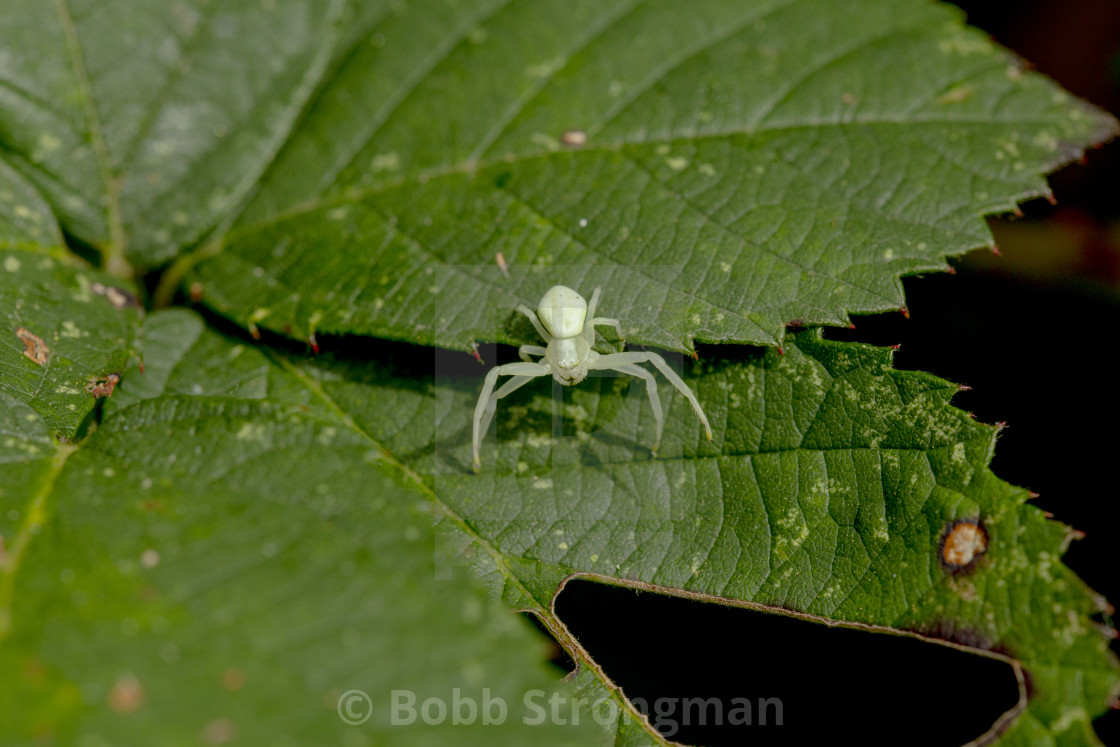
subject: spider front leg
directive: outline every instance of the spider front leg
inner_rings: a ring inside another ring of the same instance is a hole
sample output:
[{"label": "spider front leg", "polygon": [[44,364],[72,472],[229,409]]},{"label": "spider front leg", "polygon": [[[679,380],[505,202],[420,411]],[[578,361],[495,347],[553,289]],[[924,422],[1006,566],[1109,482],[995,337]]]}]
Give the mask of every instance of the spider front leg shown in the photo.
[{"label": "spider front leg", "polygon": [[[481,467],[480,453],[481,441],[493,417],[498,399],[506,396],[536,377],[548,375],[552,372],[548,365],[532,362],[509,363],[493,368],[487,375],[473,417],[472,456],[473,456],[472,467],[477,474]],[[513,377],[494,393],[494,387],[500,375],[509,375]]]},{"label": "spider front leg", "polygon": [[544,327],[541,323],[536,313],[528,307],[522,304],[517,307],[517,311],[529,318],[538,333],[546,343],[551,342],[553,337]]},{"label": "spider front leg", "polygon": [[530,356],[544,357],[547,353],[547,348],[541,346],[529,345],[522,345],[519,349],[519,356],[523,362],[534,362]]},{"label": "spider front leg", "polygon": [[607,369],[618,370],[623,373],[628,373],[619,367],[639,363],[648,362],[654,365],[679,392],[687,398],[704,429],[708,441],[712,441],[713,437],[708,420],[696,396],[679,375],[669,367],[666,361],[660,355],[649,352],[639,352],[635,351],[612,354],[601,356],[589,365],[590,368],[602,370]]}]

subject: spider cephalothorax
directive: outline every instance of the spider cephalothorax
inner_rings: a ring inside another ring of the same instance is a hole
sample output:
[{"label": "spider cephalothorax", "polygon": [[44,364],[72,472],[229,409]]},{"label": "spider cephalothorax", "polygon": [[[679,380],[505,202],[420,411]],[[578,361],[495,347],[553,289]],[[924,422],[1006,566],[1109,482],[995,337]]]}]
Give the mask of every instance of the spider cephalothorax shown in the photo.
[{"label": "spider cephalothorax", "polygon": [[[557,285],[549,289],[541,299],[536,313],[522,304],[517,310],[529,318],[548,346],[525,345],[518,349],[522,362],[497,366],[488,373],[474,414],[473,425],[473,468],[477,472],[481,467],[480,452],[481,441],[495,413],[497,400],[508,395],[534,378],[551,374],[560,384],[573,385],[580,383],[590,370],[613,370],[644,379],[656,422],[656,440],[652,450],[655,454],[660,444],[664,420],[655,380],[651,372],[636,364],[646,362],[653,364],[689,401],[704,428],[707,439],[712,441],[712,433],[707,419],[695,395],[659,354],[647,352],[626,352],[602,355],[593,350],[596,326],[612,326],[622,340],[621,326],[618,320],[594,316],[601,289],[596,288],[589,303],[577,292],[565,286]],[[494,391],[497,380],[500,375],[511,375],[510,380]],[[534,362],[531,356],[539,356]]]}]

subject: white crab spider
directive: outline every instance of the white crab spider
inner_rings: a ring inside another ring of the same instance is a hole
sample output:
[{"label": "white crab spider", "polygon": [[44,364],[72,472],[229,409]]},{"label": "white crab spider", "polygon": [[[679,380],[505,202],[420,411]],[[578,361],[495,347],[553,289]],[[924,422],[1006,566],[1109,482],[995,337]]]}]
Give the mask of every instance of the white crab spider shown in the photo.
[{"label": "white crab spider", "polygon": [[[563,385],[574,385],[583,381],[589,370],[612,370],[644,379],[656,424],[656,437],[652,451],[655,455],[660,445],[664,421],[655,378],[651,372],[637,365],[644,362],[652,363],[688,400],[703,426],[708,440],[713,438],[709,423],[694,393],[659,354],[647,352],[626,352],[602,355],[593,350],[596,326],[612,326],[622,340],[621,325],[617,319],[596,317],[595,312],[601,289],[595,288],[589,304],[577,291],[557,284],[547,291],[538,305],[539,316],[526,306],[520,305],[517,310],[529,318],[548,346],[524,345],[518,350],[522,361],[494,367],[487,375],[473,416],[473,468],[476,473],[481,468],[480,453],[481,441],[495,413],[497,402],[536,377],[550,374]],[[498,376],[508,375],[512,378],[494,392]],[[540,356],[534,362],[530,356]]]}]

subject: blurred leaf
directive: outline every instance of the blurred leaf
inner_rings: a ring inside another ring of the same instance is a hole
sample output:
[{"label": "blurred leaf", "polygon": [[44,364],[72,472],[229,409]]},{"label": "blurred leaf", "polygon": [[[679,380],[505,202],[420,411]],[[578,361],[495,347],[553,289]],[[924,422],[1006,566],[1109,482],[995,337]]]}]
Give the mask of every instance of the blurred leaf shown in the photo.
[{"label": "blurred leaf", "polygon": [[277,0],[269,2],[182,0],[168,4],[131,0],[56,0],[44,2],[0,0],[0,38],[8,40],[0,66],[0,142],[14,167],[46,194],[66,230],[91,245],[108,246],[143,266],[167,260],[221,221],[245,196],[274,155],[330,58],[344,7],[342,0]]},{"label": "blurred leaf", "polygon": [[0,247],[22,244],[30,244],[50,247],[63,245],[59,227],[49,206],[39,192],[0,157]]},{"label": "blurred leaf", "polygon": [[[278,744],[585,745],[595,741],[589,728],[523,724],[522,699],[533,692],[542,703],[561,689],[543,667],[541,642],[516,617],[482,595],[470,574],[452,574],[434,541],[430,503],[369,437],[296,403],[198,393],[116,403],[103,425],[78,448],[60,446],[54,459],[8,454],[0,470],[27,489],[3,494],[4,514],[23,514],[0,577],[0,740],[7,744],[117,743],[122,744]],[[411,691],[417,710],[429,697],[439,697],[450,711],[442,725],[392,725],[395,691]],[[8,434],[15,427],[47,452],[51,445],[44,426],[24,404],[0,410]],[[168,343],[162,332],[204,334],[196,317],[172,314],[155,320],[152,342]],[[487,697],[507,705],[503,725],[485,725],[482,712]],[[455,697],[475,700],[474,725],[454,723]],[[209,388],[205,364],[183,383]],[[358,725],[344,724],[340,712],[370,719]],[[230,366],[245,370],[227,345]],[[155,372],[168,369],[162,360],[153,360]],[[17,471],[39,469],[35,480]]]}]

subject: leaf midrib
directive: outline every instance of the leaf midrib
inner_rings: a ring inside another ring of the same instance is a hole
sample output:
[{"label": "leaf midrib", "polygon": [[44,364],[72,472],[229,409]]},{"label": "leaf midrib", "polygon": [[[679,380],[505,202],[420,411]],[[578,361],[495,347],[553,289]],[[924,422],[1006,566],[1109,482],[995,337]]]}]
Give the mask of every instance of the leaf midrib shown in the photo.
[{"label": "leaf midrib", "polygon": [[57,479],[69,457],[79,447],[66,443],[58,443],[48,471],[43,477],[39,488],[30,499],[24,511],[23,520],[13,542],[0,563],[0,644],[9,635],[12,629],[11,608],[14,594],[15,582],[21,563],[33,539],[39,532],[46,517],[47,502]]},{"label": "leaf midrib", "polygon": [[125,258],[126,241],[121,210],[119,181],[114,174],[109,156],[100,116],[85,62],[83,50],[68,0],[54,0],[63,32],[72,68],[87,120],[89,139],[95,155],[106,198],[106,218],[110,234],[108,246],[103,248],[103,265],[110,274],[119,277],[128,277],[132,272]]}]

